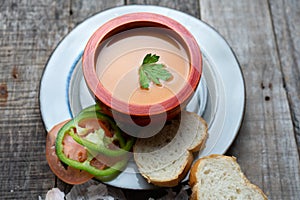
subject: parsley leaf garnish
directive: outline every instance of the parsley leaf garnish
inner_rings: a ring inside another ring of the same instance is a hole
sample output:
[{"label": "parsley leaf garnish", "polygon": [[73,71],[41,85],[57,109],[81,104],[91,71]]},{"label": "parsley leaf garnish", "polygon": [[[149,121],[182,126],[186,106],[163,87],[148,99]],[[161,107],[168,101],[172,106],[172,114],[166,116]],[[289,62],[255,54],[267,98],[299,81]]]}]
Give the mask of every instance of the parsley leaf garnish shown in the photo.
[{"label": "parsley leaf garnish", "polygon": [[142,89],[148,89],[150,85],[151,81],[152,82],[158,85],[161,85],[160,80],[164,80],[165,81],[169,80],[172,76],[172,74],[168,71],[165,69],[165,65],[163,64],[158,64],[159,56],[158,56],[154,54],[148,54],[144,57],[143,62],[139,69],[139,79],[140,85]]}]

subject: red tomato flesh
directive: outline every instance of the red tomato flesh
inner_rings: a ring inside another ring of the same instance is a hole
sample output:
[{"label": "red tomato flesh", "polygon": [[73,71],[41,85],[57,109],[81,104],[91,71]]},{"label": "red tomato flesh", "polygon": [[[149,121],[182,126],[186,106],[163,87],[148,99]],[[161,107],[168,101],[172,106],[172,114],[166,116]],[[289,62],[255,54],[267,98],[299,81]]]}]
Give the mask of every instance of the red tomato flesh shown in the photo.
[{"label": "red tomato flesh", "polygon": [[[47,135],[46,148],[46,158],[48,162],[48,164],[50,168],[57,177],[63,181],[69,184],[81,184],[86,182],[92,178],[93,178],[93,175],[92,175],[87,172],[76,169],[69,166],[64,166],[57,156],[55,150],[55,142],[57,134],[61,127],[68,122],[68,120],[63,122],[62,122],[53,127],[48,133]],[[72,147],[68,150],[67,148],[63,150],[66,151],[66,155],[69,155],[70,158],[82,162],[86,159],[87,153],[83,146],[82,146],[77,143],[72,139],[72,141],[70,138],[66,137],[66,139],[64,139],[64,147]],[[73,147],[74,144],[77,147]],[[77,146],[78,144],[80,147]]]},{"label": "red tomato flesh", "polygon": [[94,118],[96,119],[92,119],[90,118],[88,119],[83,119],[77,124],[81,127],[91,129],[91,132],[93,132],[98,129],[102,128],[104,131],[106,136],[109,137],[113,137],[113,135],[111,131],[108,127],[109,127],[109,124],[104,124],[106,123],[101,121],[101,120]]}]

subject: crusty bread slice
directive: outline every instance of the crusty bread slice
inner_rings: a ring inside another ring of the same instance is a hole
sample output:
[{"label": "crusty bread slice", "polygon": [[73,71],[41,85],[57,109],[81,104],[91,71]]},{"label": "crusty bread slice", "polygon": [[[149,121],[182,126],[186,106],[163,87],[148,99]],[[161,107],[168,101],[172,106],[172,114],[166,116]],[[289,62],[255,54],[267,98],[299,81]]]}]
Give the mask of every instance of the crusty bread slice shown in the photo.
[{"label": "crusty bread slice", "polygon": [[212,155],[201,158],[194,163],[192,167],[190,172],[189,183],[192,188],[191,200],[216,200],[214,199],[223,200],[233,199],[238,200],[243,200],[247,199],[252,200],[263,200],[267,198],[261,189],[251,183],[245,176],[242,172],[239,165],[236,161],[236,158],[227,156],[213,154],[215,155]]},{"label": "crusty bread slice", "polygon": [[194,159],[192,152],[196,152],[203,148],[207,137],[207,125],[204,119],[194,113],[182,111],[180,118],[174,119],[167,123],[159,133],[149,138],[138,138],[133,148],[135,161],[142,176],[146,178],[148,182],[160,186],[165,186],[169,187],[177,185],[185,176],[189,170]]}]

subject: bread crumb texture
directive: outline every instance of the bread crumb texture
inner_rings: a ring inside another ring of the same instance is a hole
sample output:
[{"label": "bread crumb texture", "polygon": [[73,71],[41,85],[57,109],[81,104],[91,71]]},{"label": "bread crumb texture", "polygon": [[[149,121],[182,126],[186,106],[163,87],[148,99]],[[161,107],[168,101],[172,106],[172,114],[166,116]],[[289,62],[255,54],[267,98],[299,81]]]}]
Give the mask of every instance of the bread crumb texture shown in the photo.
[{"label": "bread crumb texture", "polygon": [[207,137],[207,124],[202,118],[195,114],[185,111],[183,111],[180,118],[172,120],[166,124],[162,130],[157,134],[149,138],[143,138],[137,139],[133,150],[134,152],[134,159],[142,176],[146,178],[148,182],[152,183],[159,186],[167,186],[169,187],[177,185],[185,176],[189,170],[194,159],[193,157],[193,153],[202,149]]},{"label": "bread crumb texture", "polygon": [[239,165],[234,157],[225,156],[221,155],[211,155],[200,159],[195,162],[191,169],[189,183],[192,188],[192,192],[191,199],[202,200],[263,200],[267,199],[266,195],[262,191],[260,188],[250,182],[245,176],[242,172]]}]

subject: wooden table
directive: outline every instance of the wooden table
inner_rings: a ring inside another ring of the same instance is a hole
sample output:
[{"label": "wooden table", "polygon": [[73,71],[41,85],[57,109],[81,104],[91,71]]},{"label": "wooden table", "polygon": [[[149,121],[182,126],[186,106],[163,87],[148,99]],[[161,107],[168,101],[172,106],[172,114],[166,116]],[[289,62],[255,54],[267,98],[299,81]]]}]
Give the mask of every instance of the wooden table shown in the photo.
[{"label": "wooden table", "polygon": [[[85,0],[0,0],[0,7],[0,157],[0,199],[37,199],[39,195],[44,198],[47,191],[54,187],[58,187],[62,190],[69,190],[70,186],[65,184],[55,177],[48,167],[45,157],[45,139],[46,133],[41,117],[39,107],[39,84],[47,60],[60,41],[79,23],[88,17],[103,10],[117,6],[133,4],[144,4],[164,6],[185,12],[202,20],[214,27],[228,42],[237,56],[245,78],[246,96],[246,105],[244,119],[240,130],[233,144],[226,154],[236,156],[247,177],[261,188],[268,195],[269,199],[300,199],[300,170],[299,163],[300,141],[300,9],[300,2],[296,0],[177,0],[99,0],[95,1]],[[125,191],[129,200],[138,196],[132,191]]]}]

